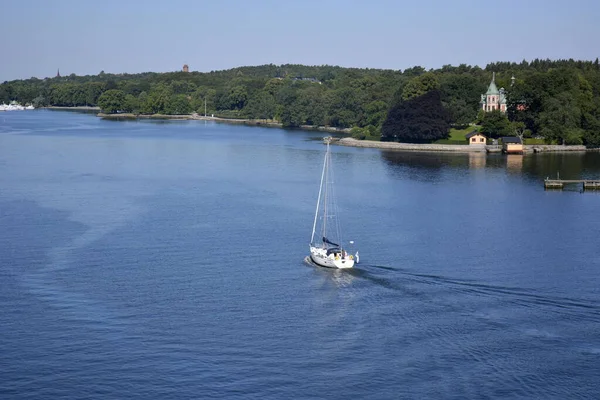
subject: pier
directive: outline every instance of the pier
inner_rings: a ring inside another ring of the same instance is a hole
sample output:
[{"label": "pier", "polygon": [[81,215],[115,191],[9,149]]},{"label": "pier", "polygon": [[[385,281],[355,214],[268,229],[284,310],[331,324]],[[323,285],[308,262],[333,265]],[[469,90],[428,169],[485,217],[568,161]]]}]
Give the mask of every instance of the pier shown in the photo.
[{"label": "pier", "polygon": [[600,180],[576,180],[554,179],[550,179],[546,178],[544,181],[544,189],[563,189],[564,186],[568,184],[577,184],[582,185],[582,190],[600,190]]}]

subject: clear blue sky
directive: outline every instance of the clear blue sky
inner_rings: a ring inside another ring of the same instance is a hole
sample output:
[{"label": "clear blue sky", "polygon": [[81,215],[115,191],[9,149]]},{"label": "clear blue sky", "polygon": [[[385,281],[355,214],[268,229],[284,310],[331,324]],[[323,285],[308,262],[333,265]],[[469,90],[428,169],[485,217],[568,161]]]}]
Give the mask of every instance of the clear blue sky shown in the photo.
[{"label": "clear blue sky", "polygon": [[63,75],[74,73],[78,75],[97,74],[102,70],[113,73],[154,71],[159,72],[180,70],[186,62],[192,71],[210,71],[250,65],[296,63],[308,65],[338,65],[342,66],[399,69],[420,65],[428,69],[448,64],[457,65],[461,63],[483,66],[489,62],[530,60],[536,58],[568,58],[593,60],[600,55],[600,1],[592,0],[506,0],[448,1],[424,0],[398,1],[378,0],[363,1],[341,0],[299,1],[185,0],[106,0],[98,1],[76,0],[0,0],[0,19],[3,33],[0,42],[0,81],[25,78],[54,76],[58,67]]}]

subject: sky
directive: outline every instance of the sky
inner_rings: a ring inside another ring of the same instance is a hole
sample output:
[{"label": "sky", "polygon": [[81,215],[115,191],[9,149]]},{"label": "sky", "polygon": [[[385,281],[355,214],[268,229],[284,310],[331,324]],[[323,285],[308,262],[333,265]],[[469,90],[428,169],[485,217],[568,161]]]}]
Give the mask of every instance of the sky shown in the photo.
[{"label": "sky", "polygon": [[84,0],[0,0],[0,25],[3,33],[0,42],[0,80],[54,77],[59,68],[61,75],[77,74],[159,72],[178,71],[187,63],[191,71],[207,72],[244,66],[271,64],[337,65],[346,67],[404,69],[419,65],[427,69],[464,63],[483,67],[490,62],[531,60],[536,58],[593,60],[600,55],[600,1],[592,0],[467,0],[442,1],[434,0],[374,0],[364,1],[342,0],[263,0],[119,0],[88,1]]}]

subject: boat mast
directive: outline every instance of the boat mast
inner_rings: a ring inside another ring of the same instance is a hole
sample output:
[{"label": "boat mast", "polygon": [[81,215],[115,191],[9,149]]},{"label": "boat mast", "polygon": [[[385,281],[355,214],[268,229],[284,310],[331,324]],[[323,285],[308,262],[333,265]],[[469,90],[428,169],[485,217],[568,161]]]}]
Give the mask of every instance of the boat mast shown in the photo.
[{"label": "boat mast", "polygon": [[325,173],[326,169],[329,150],[329,140],[326,139],[327,147],[327,148],[323,165],[321,180],[318,197],[317,205],[315,213],[314,221],[313,226],[311,238],[311,244],[313,244],[315,231],[316,229],[316,224],[317,220],[320,201]]},{"label": "boat mast", "polygon": [[322,238],[327,236],[328,211],[328,207],[330,199],[329,200],[330,182],[330,165],[331,159],[329,151],[329,138],[326,138],[327,142],[326,163],[327,167],[325,173],[325,179],[323,199],[324,208],[323,215],[323,220],[321,236]]}]

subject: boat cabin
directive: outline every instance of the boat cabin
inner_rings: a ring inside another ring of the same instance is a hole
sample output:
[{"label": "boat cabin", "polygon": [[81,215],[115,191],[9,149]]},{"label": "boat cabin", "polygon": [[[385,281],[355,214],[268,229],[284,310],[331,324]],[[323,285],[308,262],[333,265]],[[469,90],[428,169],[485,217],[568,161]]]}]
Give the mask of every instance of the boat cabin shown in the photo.
[{"label": "boat cabin", "polygon": [[523,143],[519,137],[508,136],[510,137],[501,137],[502,145],[502,149],[503,153],[510,154],[522,154],[524,150]]},{"label": "boat cabin", "polygon": [[343,259],[347,257],[348,256],[346,251],[336,247],[332,248],[328,248],[326,251],[327,256],[330,257],[330,256],[335,259]]},{"label": "boat cabin", "polygon": [[341,250],[338,248],[328,248],[326,252],[327,254],[328,255],[333,254],[335,255],[341,253]]}]

